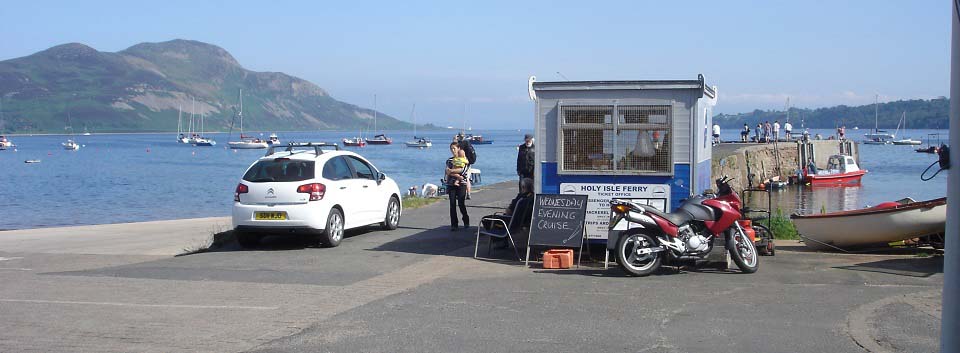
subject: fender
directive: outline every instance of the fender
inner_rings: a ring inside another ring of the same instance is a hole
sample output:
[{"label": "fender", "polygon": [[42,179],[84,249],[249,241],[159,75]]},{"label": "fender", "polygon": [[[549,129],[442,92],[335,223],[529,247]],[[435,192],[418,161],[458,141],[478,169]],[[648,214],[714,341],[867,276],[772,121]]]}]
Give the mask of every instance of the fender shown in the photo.
[{"label": "fender", "polygon": [[656,223],[662,231],[666,234],[671,237],[678,237],[678,227],[673,224],[667,220],[653,214],[648,214]]},{"label": "fender", "polygon": [[740,212],[729,203],[722,200],[710,199],[702,202],[702,204],[715,208],[721,212],[720,218],[714,222],[705,222],[705,224],[713,235],[718,235],[733,225],[741,216]]}]

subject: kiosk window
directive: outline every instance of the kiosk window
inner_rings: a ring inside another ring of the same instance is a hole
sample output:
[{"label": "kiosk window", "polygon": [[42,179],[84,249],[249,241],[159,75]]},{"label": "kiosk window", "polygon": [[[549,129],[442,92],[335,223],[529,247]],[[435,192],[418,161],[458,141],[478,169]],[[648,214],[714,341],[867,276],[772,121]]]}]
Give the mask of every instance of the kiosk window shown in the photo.
[{"label": "kiosk window", "polygon": [[658,174],[671,173],[672,169],[670,110],[670,106],[660,105],[658,106],[618,106],[618,123],[616,129],[617,148],[615,154],[616,170],[625,172]]},{"label": "kiosk window", "polygon": [[613,120],[614,106],[580,106],[561,106],[562,118],[561,131],[562,171],[613,171]]},{"label": "kiosk window", "polygon": [[615,106],[593,105],[570,105],[561,107],[561,144],[562,158],[560,172],[580,172],[622,174],[655,174],[660,175],[672,173],[671,132],[671,110],[669,105],[629,105]]}]

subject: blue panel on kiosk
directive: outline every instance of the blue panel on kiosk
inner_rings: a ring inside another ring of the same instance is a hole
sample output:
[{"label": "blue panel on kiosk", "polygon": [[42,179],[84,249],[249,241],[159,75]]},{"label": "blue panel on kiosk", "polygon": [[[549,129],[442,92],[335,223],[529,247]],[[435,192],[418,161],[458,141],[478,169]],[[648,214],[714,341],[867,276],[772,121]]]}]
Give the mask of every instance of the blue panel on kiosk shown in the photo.
[{"label": "blue panel on kiosk", "polygon": [[[690,164],[674,164],[674,177],[668,176],[611,175],[559,175],[557,171],[557,163],[551,163],[543,162],[541,166],[541,193],[555,194],[560,192],[559,187],[561,183],[604,183],[615,184],[619,183],[626,184],[670,184],[671,198],[670,209],[674,210],[678,208],[681,202],[690,196]],[[704,189],[708,187],[699,185],[697,189]],[[710,161],[705,161],[705,165],[708,169]]]},{"label": "blue panel on kiosk", "polygon": [[697,179],[695,183],[696,188],[693,193],[698,195],[703,193],[707,189],[712,188],[712,178],[711,161],[710,159],[697,163],[696,167],[696,171]]}]

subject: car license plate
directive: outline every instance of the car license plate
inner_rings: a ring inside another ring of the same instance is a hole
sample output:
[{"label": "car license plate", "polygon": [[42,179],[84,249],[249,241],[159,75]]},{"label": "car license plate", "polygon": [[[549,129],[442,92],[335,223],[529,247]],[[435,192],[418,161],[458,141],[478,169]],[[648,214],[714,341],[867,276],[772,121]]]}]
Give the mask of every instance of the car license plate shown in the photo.
[{"label": "car license plate", "polygon": [[255,220],[286,220],[287,216],[286,212],[255,212]]}]

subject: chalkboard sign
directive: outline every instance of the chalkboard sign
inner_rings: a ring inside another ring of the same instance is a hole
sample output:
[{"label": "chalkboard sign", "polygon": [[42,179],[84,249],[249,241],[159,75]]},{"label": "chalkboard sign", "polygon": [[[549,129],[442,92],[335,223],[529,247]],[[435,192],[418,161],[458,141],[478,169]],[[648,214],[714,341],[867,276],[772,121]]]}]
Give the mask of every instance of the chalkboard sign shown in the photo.
[{"label": "chalkboard sign", "polygon": [[529,245],[569,247],[577,247],[581,246],[587,207],[588,196],[572,194],[536,194],[534,201],[533,214],[531,218]]}]

